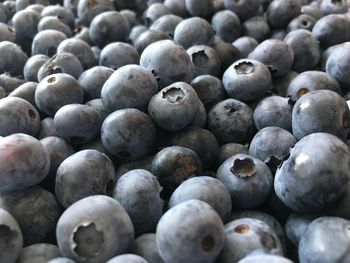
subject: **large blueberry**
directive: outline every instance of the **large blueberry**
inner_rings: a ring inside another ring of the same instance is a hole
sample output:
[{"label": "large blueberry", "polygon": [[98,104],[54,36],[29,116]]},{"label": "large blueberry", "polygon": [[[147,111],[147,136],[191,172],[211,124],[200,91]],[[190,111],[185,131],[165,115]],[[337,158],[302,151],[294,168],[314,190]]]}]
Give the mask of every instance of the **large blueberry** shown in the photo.
[{"label": "large blueberry", "polygon": [[228,190],[218,179],[206,176],[199,176],[188,179],[178,186],[172,195],[169,201],[169,209],[187,200],[194,199],[200,200],[205,202],[212,206],[217,212],[220,216],[224,223],[227,221],[231,212],[232,205],[231,200],[230,194]]},{"label": "large blueberry", "polygon": [[16,133],[24,133],[35,137],[39,130],[40,126],[40,117],[38,112],[34,106],[30,103],[22,98],[14,97],[8,97],[0,99],[0,136],[7,136]]},{"label": "large blueberry", "polygon": [[217,177],[228,189],[230,193],[233,207],[244,208],[253,208],[263,203],[267,198],[273,187],[273,178],[270,170],[266,164],[257,158],[244,154],[237,154],[228,159],[218,168]]},{"label": "large blueberry", "polygon": [[87,105],[79,104],[69,104],[62,107],[55,113],[54,120],[54,124],[57,131],[60,136],[69,142],[73,144],[82,144],[91,141],[96,138],[99,134],[101,125],[101,118],[98,112],[93,108]]},{"label": "large blueberry", "polygon": [[137,109],[129,108],[116,111],[110,114],[104,121],[101,128],[101,137],[103,145],[108,152],[121,159],[130,160],[135,160],[144,157],[152,151],[154,146],[156,132],[156,128],[150,117],[146,114]]},{"label": "large blueberry", "polygon": [[112,161],[104,154],[95,150],[82,150],[66,158],[59,166],[56,174],[55,193],[58,200],[63,207],[67,207],[79,200],[87,196],[101,194],[112,195],[114,184],[115,186],[115,170]]},{"label": "large blueberry", "polygon": [[303,212],[316,212],[329,206],[337,200],[345,189],[346,185],[349,181],[350,177],[349,168],[349,151],[347,145],[338,138],[333,135],[326,133],[315,133],[306,136],[296,143],[290,154],[289,158],[285,161],[277,171],[275,177],[274,185],[277,196],[288,206],[296,211]]},{"label": "large blueberry", "polygon": [[0,139],[0,191],[11,191],[25,188],[37,184],[47,176],[50,166],[49,154],[39,141],[33,137],[22,133],[16,133]]},{"label": "large blueberry", "polygon": [[175,82],[182,81],[190,83],[193,78],[193,66],[190,58],[185,49],[181,46],[170,40],[163,40],[150,44],[142,53],[140,59],[140,65],[152,71],[158,81],[159,88],[163,88],[174,83]]},{"label": "large blueberry", "polygon": [[224,227],[220,217],[217,213],[211,206],[204,202],[199,200],[188,200],[177,205],[166,212],[159,221],[156,232],[156,239],[160,255],[165,262],[172,263],[189,262],[187,263],[201,262],[205,263],[214,262],[216,257],[218,256],[224,244]]},{"label": "large blueberry", "polygon": [[242,101],[252,101],[260,99],[267,91],[270,87],[271,83],[271,78],[269,70],[264,64],[258,61],[249,59],[243,59],[237,61],[230,66],[225,72],[222,79],[223,85],[228,96],[234,99]]},{"label": "large blueberry", "polygon": [[24,244],[26,246],[42,242],[48,242],[52,243],[55,242],[55,237],[54,232],[57,221],[61,213],[61,208],[54,195],[49,192],[44,190],[36,186],[32,186],[22,190],[0,193],[0,207],[8,211],[17,221],[22,231]]},{"label": "large blueberry", "polygon": [[349,235],[350,221],[337,217],[320,217],[312,222],[308,227],[306,231],[302,236],[299,245],[299,259],[301,263],[311,263],[342,262],[348,262],[350,259],[349,249],[350,245]]},{"label": "large blueberry", "polygon": [[0,257],[0,263],[15,263],[21,252],[23,244],[23,236],[20,227],[17,222],[12,215],[5,210],[0,207],[0,229],[1,233],[0,240],[0,250],[1,248]]},{"label": "large blueberry", "polygon": [[63,256],[74,259],[79,262],[83,261],[87,263],[96,263],[105,262],[114,256],[121,254],[126,253],[131,249],[134,238],[134,229],[129,216],[119,202],[110,197],[99,195],[92,195],[76,202],[64,211],[57,224],[56,233],[59,249]]},{"label": "large blueberry", "polygon": [[292,115],[292,126],[293,134],[298,140],[305,136],[317,132],[325,132],[333,134],[344,140],[347,138],[350,126],[350,116],[349,109],[345,100],[345,99],[335,92],[330,90],[317,90],[308,93],[299,98],[293,108]]},{"label": "large blueberry", "polygon": [[113,196],[124,208],[129,215],[134,225],[136,235],[153,232],[154,231],[159,220],[162,215],[163,205],[163,201],[159,195],[162,189],[156,177],[151,173],[145,170],[139,169],[135,169],[124,174],[118,179],[116,187],[115,187]]},{"label": "large blueberry", "polygon": [[128,108],[134,108],[145,111],[151,98],[158,90],[157,80],[150,71],[143,67],[138,65],[126,65],[117,70],[107,79],[102,88],[101,93],[101,99],[104,106],[111,111],[113,111]]},{"label": "large blueberry", "polygon": [[227,99],[218,103],[211,108],[208,114],[208,120],[207,125],[208,129],[215,135],[220,143],[244,143],[251,139],[254,131],[253,112],[251,108],[246,104],[238,100],[232,99]]},{"label": "large blueberry", "polygon": [[184,82],[176,82],[171,85],[164,88],[154,95],[151,99],[148,105],[148,113],[151,118],[158,126],[165,130],[173,131],[177,131],[182,129],[190,125],[193,121],[199,109],[200,103],[199,99],[194,89],[188,84]]}]

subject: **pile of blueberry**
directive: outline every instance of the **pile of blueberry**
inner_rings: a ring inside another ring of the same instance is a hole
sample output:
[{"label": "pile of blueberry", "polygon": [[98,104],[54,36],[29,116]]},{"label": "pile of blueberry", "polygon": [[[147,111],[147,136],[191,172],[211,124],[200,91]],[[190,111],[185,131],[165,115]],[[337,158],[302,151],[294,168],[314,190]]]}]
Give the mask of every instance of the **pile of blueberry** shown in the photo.
[{"label": "pile of blueberry", "polygon": [[237,263],[345,263],[350,261],[350,63],[350,0],[12,0],[0,1],[0,263]]}]

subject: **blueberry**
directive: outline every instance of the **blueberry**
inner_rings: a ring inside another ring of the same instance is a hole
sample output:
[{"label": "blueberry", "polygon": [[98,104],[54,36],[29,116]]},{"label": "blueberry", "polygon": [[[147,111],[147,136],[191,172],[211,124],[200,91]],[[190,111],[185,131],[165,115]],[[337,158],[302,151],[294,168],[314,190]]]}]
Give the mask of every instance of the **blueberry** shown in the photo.
[{"label": "blueberry", "polygon": [[[290,154],[289,158],[285,161],[277,171],[275,177],[274,185],[277,196],[288,206],[294,210],[300,212],[316,212],[329,206],[337,200],[345,189],[346,184],[349,180],[349,173],[348,169],[349,157],[348,149],[347,145],[338,138],[333,135],[325,133],[315,133],[306,136],[296,143]],[[318,145],[317,150],[315,150],[315,145]]]},{"label": "blueberry", "polygon": [[315,220],[317,218],[321,216],[321,214],[305,214],[297,213],[293,212],[288,218],[285,224],[285,232],[287,236],[287,238],[291,241],[293,245],[297,247],[302,236],[303,236],[311,222]]},{"label": "blueberry", "polygon": [[95,65],[97,63],[95,59],[94,55],[89,44],[84,41],[79,39],[78,39],[73,38],[64,40],[58,45],[57,49],[57,53],[66,52],[72,53],[81,63],[84,69],[88,69]]},{"label": "blueberry", "polygon": [[[219,146],[216,137],[209,131],[205,129],[196,127],[190,127],[182,130],[173,134],[173,135],[169,140],[168,146],[179,146],[186,147],[193,150],[200,158],[204,167],[207,168],[211,168],[214,163],[215,165],[216,158],[218,151]],[[203,144],[204,140],[207,143]]]},{"label": "blueberry", "polygon": [[154,4],[150,4],[148,8],[144,11],[143,16],[144,21],[146,26],[150,26],[159,18],[163,16],[171,13],[171,11],[162,3],[152,3]]},{"label": "blueberry", "polygon": [[[61,5],[48,5],[43,9],[41,13],[41,17],[52,16],[59,16],[64,23],[70,26],[71,29],[74,29],[75,25],[75,17],[71,10],[65,8]],[[44,0],[39,0],[41,1],[46,1]]]},{"label": "blueberry", "polygon": [[101,91],[101,96],[102,102],[107,109],[112,110],[117,110],[127,108],[136,108],[142,110],[146,110],[147,105],[151,98],[157,91],[158,87],[156,79],[151,72],[140,66],[136,65],[128,65],[120,68],[113,73],[104,84]]},{"label": "blueberry", "polygon": [[7,93],[14,91],[16,88],[25,83],[25,79],[24,81],[23,79],[18,77],[14,77],[7,73],[2,73],[4,74],[0,74],[0,85]]},{"label": "blueberry", "polygon": [[1,250],[0,261],[5,263],[6,262],[11,263],[15,263],[20,254],[22,249],[23,241],[23,237],[22,232],[17,222],[12,215],[5,210],[0,208],[0,221],[1,239],[0,237],[1,247],[0,245]]},{"label": "blueberry", "polygon": [[60,251],[63,256],[73,259],[79,262],[83,261],[92,263],[104,262],[116,255],[126,253],[131,249],[134,236],[134,229],[130,218],[123,207],[117,201],[110,197],[98,195],[92,195],[76,202],[66,209],[58,221],[56,231],[57,240]]},{"label": "blueberry", "polygon": [[237,100],[244,101],[252,101],[257,100],[263,96],[267,91],[270,87],[271,82],[271,78],[269,70],[264,64],[258,61],[249,59],[243,59],[237,61],[228,68],[225,72],[222,79],[223,85],[228,96]]},{"label": "blueberry", "polygon": [[320,4],[320,8],[321,12],[325,15],[332,14],[340,14],[347,13],[348,11],[348,2],[345,0],[331,1],[333,0],[322,0]]},{"label": "blueberry", "polygon": [[162,189],[156,177],[151,173],[142,169],[135,169],[124,174],[118,179],[116,187],[115,187],[113,196],[124,208],[129,215],[133,223],[135,230],[135,234],[138,235],[155,231],[156,226],[161,216],[162,216],[163,202],[159,195]]},{"label": "blueberry", "polygon": [[156,234],[152,233],[146,233],[136,238],[133,247],[132,252],[142,257],[148,261],[148,262],[157,263],[164,263],[159,254],[156,241]]},{"label": "blueberry", "polygon": [[131,108],[114,111],[103,122],[101,130],[101,137],[103,145],[108,152],[121,159],[128,160],[135,160],[144,157],[153,150],[155,139],[156,128],[149,116],[139,110]]},{"label": "blueberry", "polygon": [[20,133],[16,133],[3,138],[0,142],[0,166],[1,174],[0,178],[1,182],[0,191],[11,191],[21,189],[36,184],[45,178],[49,172],[50,162],[48,153],[38,140],[31,136]]},{"label": "blueberry", "polygon": [[52,259],[51,259],[45,263],[74,263],[76,262],[68,258],[62,257],[57,257]]},{"label": "blueberry", "polygon": [[186,49],[194,45],[211,45],[214,39],[214,31],[211,25],[207,21],[202,18],[198,17],[193,17],[182,20],[176,27],[174,33],[174,41],[180,44]]},{"label": "blueberry", "polygon": [[233,207],[244,208],[253,208],[263,203],[271,192],[273,184],[273,178],[270,170],[264,162],[254,157],[244,154],[238,154],[229,158],[218,168],[217,177],[228,189],[231,196]]},{"label": "blueberry", "polygon": [[168,14],[160,17],[151,25],[150,29],[153,30],[157,31],[162,32],[169,35],[169,36],[173,36],[176,27],[183,19],[179,16],[177,16],[172,14]]},{"label": "blueberry", "polygon": [[159,221],[156,232],[156,239],[160,255],[165,262],[173,263],[178,262],[214,262],[221,250],[224,244],[224,226],[219,216],[213,208],[205,202],[198,200],[188,200],[177,205],[166,212]]},{"label": "blueberry", "polygon": [[198,111],[200,103],[199,99],[195,91],[191,86],[184,82],[176,82],[171,85],[164,88],[154,95],[149,102],[148,107],[148,114],[157,125],[163,129],[171,131],[177,131],[182,129],[190,125],[194,119]]},{"label": "blueberry", "polygon": [[257,210],[241,210],[237,211],[233,211],[231,214],[230,218],[231,222],[233,220],[245,218],[257,219],[262,221],[265,223],[275,232],[279,239],[283,247],[283,251],[286,252],[286,239],[282,225],[280,224],[278,220],[271,215],[267,213]]},{"label": "blueberry", "polygon": [[129,34],[129,38],[131,43],[134,43],[139,36],[144,32],[148,30],[148,27],[147,27],[143,25],[137,25],[133,27],[132,27],[130,32]]},{"label": "blueberry", "polygon": [[59,73],[57,74],[53,74],[46,77],[38,84],[35,94],[35,99],[36,105],[40,111],[48,115],[53,117],[55,114],[62,106],[73,103],[80,103],[83,101],[84,93],[77,80],[73,77],[67,74],[63,73]]},{"label": "blueberry", "polygon": [[16,33],[16,37],[18,41],[22,46],[25,51],[30,51],[30,44],[32,41],[38,30],[37,28],[40,20],[40,14],[34,11],[30,10],[23,10],[19,11],[13,16],[12,21],[13,26],[14,30]]},{"label": "blueberry", "polygon": [[7,92],[4,88],[0,86],[0,99],[5,98],[7,96]]},{"label": "blueberry", "polygon": [[219,166],[226,160],[232,156],[238,154],[248,154],[248,149],[246,145],[244,145],[236,143],[229,143],[222,145],[219,149],[217,157],[217,162]]},{"label": "blueberry", "polygon": [[257,60],[265,64],[269,69],[271,73],[272,77],[279,77],[287,74],[293,64],[294,56],[292,48],[287,44],[280,40],[274,39],[268,39],[259,44],[249,55],[247,58]]},{"label": "blueberry", "polygon": [[259,43],[254,38],[247,36],[243,36],[241,37],[236,39],[232,44],[240,51],[242,58],[244,58],[248,57],[249,53],[250,53],[257,47]]},{"label": "blueberry", "polygon": [[249,106],[242,102],[234,99],[227,99],[218,103],[212,107],[208,113],[208,120],[207,124],[208,130],[212,132],[217,138],[220,143],[244,143],[251,139],[254,131],[253,115],[253,111]]},{"label": "blueberry", "polygon": [[101,123],[101,119],[99,113],[93,108],[87,105],[79,104],[69,104],[62,107],[55,113],[54,120],[54,124],[57,131],[60,136],[69,142],[73,144],[82,144],[91,141],[96,138],[100,131]]},{"label": "blueberry", "polygon": [[350,42],[345,42],[339,46],[334,49],[330,54],[326,62],[326,67],[325,65],[326,72],[336,79],[343,88],[347,88],[350,83],[350,79],[348,75],[346,72],[349,66],[350,56]]},{"label": "blueberry", "polygon": [[294,55],[294,59],[292,69],[298,72],[302,72],[313,68],[317,65],[320,59],[320,53],[319,42],[312,33],[307,30],[303,29],[299,29],[291,32],[287,34],[284,40],[292,48]]},{"label": "blueberry", "polygon": [[32,104],[25,100],[21,98],[15,97],[7,97],[0,100],[0,135],[5,136],[10,135],[16,133],[25,133],[29,135],[34,136],[39,132],[40,124],[40,117],[38,112]]},{"label": "blueberry", "polygon": [[251,0],[235,1],[237,0],[224,0],[224,4],[226,9],[230,10],[238,15],[239,18],[243,21],[249,18],[254,16],[257,12],[261,4],[261,1]]},{"label": "blueberry", "polygon": [[91,22],[89,29],[89,33],[92,40],[97,46],[101,48],[110,43],[113,42],[126,40],[126,39],[130,32],[130,26],[128,20],[122,15],[116,11],[108,11],[100,14],[95,17]]},{"label": "blueberry", "polygon": [[307,230],[302,236],[299,245],[299,258],[301,263],[310,262],[310,263],[317,262],[323,263],[324,262],[340,262],[342,261],[347,262],[350,258],[348,251],[350,245],[348,235],[349,237],[350,221],[337,217],[320,217],[312,222],[307,229]]},{"label": "blueberry", "polygon": [[335,14],[331,14],[323,17],[318,20],[314,26],[312,32],[315,37],[319,40],[322,47],[326,48],[332,45],[339,44],[350,40],[350,31],[349,29],[350,21],[346,15]]},{"label": "blueberry", "polygon": [[287,27],[287,31],[290,32],[294,30],[300,29],[304,29],[309,31],[313,31],[312,30],[314,26],[317,21],[316,18],[309,14],[300,14],[300,15],[296,17],[290,21]]},{"label": "blueberry", "polygon": [[305,136],[317,132],[325,132],[333,134],[344,140],[347,138],[349,131],[350,114],[345,99],[335,92],[330,90],[315,90],[317,91],[312,91],[299,98],[293,108],[292,117],[292,124],[293,134],[298,140]]},{"label": "blueberry", "polygon": [[286,95],[294,101],[297,101],[301,97],[307,93],[311,91],[324,89],[327,90],[331,90],[341,95],[341,89],[339,83],[330,75],[324,72],[320,71],[306,71],[301,73],[292,80],[289,85],[287,91]]},{"label": "blueberry", "polygon": [[35,97],[35,91],[38,84],[37,82],[26,82],[18,87],[7,96],[12,97],[16,97],[21,98],[25,100],[31,104],[31,105],[35,106],[35,100],[34,95]]},{"label": "blueberry", "polygon": [[204,75],[208,74],[214,76],[219,76],[221,63],[220,59],[217,54],[215,50],[213,48],[203,45],[195,45],[187,49],[187,54],[188,53],[192,61],[194,68],[194,77],[196,77],[200,75]]},{"label": "blueberry", "polygon": [[113,1],[105,0],[98,0],[100,1],[92,0],[79,0],[77,6],[77,16],[80,22],[81,23],[88,26],[90,24],[94,17],[104,12],[110,11],[114,11],[115,9],[115,5],[114,7]]},{"label": "blueberry", "polygon": [[320,64],[320,68],[322,71],[326,71],[326,64],[329,57],[332,52],[338,47],[344,44],[335,44],[337,45],[333,45],[329,47],[322,51],[321,56]]},{"label": "blueberry", "polygon": [[185,4],[186,0],[165,0],[164,3],[165,6],[175,15],[185,18],[189,17],[190,15],[187,10]]},{"label": "blueberry", "polygon": [[0,41],[7,41],[15,43],[16,41],[16,34],[13,29],[8,25],[4,23],[0,23],[0,33],[1,33],[0,37]]},{"label": "blueberry", "polygon": [[228,190],[218,179],[206,176],[199,176],[188,179],[178,186],[174,192],[171,196],[169,202],[169,209],[185,201],[192,199],[200,200],[205,202],[212,206],[220,216],[223,222],[227,221],[230,215],[232,206],[230,194]]},{"label": "blueberry", "polygon": [[[94,44],[90,36],[89,29],[88,27],[81,26],[77,26],[74,30],[74,34],[73,38],[76,39],[82,40],[89,44],[91,47]],[[92,50],[92,47],[91,48]]]},{"label": "blueberry", "polygon": [[31,54],[33,55],[42,54],[51,57],[56,53],[58,45],[64,40],[67,39],[66,35],[63,33],[59,31],[51,29],[47,29],[39,32],[34,36],[31,47]]},{"label": "blueberry", "polygon": [[140,56],[136,49],[130,45],[126,43],[120,42],[116,42],[109,44],[102,49],[101,52],[99,59],[99,65],[111,68],[115,70],[116,70],[124,66],[131,64],[138,64],[139,62]]},{"label": "blueberry", "polygon": [[146,47],[153,43],[163,40],[171,39],[171,37],[166,33],[160,31],[150,30],[152,29],[148,30],[144,31],[146,32],[142,32],[134,42],[134,47],[140,55],[143,52]]},{"label": "blueberry", "polygon": [[209,75],[202,75],[197,77],[192,80],[191,85],[195,90],[199,98],[203,104],[205,108],[209,111],[211,107],[215,105],[217,103],[227,98],[227,96],[222,84],[221,80],[219,78]]},{"label": "blueberry", "polygon": [[191,16],[196,17],[210,18],[214,12],[214,5],[212,0],[185,0],[185,6],[187,10]]},{"label": "blueberry", "polygon": [[268,254],[259,254],[255,255],[249,255],[245,257],[238,261],[238,263],[293,263],[292,261],[284,257],[276,255]]},{"label": "blueberry", "polygon": [[25,64],[23,70],[23,75],[25,80],[28,81],[38,81],[37,75],[40,68],[43,64],[49,60],[49,57],[45,55],[41,54],[37,54],[39,55],[34,55],[29,58]]},{"label": "blueberry", "polygon": [[45,243],[39,243],[23,248],[22,252],[20,256],[17,261],[19,263],[33,262],[40,263],[45,263],[50,260],[52,259],[60,256],[60,253],[57,246],[51,244]]},{"label": "blueberry", "polygon": [[254,157],[258,158],[268,165],[272,172],[274,173],[279,165],[283,161],[284,157],[288,155],[290,150],[295,144],[297,142],[293,135],[287,131],[281,128],[273,126],[262,128],[256,135],[255,135],[250,144],[249,149],[249,154]]},{"label": "blueberry", "polygon": [[258,130],[260,130],[266,127],[273,126],[279,127],[287,131],[292,132],[292,108],[289,103],[289,99],[278,96],[271,96],[265,98],[261,100],[254,110],[253,116],[255,125]]},{"label": "blueberry", "polygon": [[68,37],[72,37],[73,33],[70,27],[66,24],[58,17],[50,16],[46,16],[41,19],[37,26],[39,32],[40,31],[47,30],[52,29],[50,30],[55,30],[59,31],[63,33]]},{"label": "blueberry", "polygon": [[260,16],[256,16],[246,20],[242,25],[242,34],[245,36],[253,37],[255,39],[259,42],[260,42],[266,39],[270,36],[270,28],[267,21],[264,17]]},{"label": "blueberry", "polygon": [[224,10],[216,13],[212,18],[211,23],[216,35],[217,35],[223,40],[227,42],[232,42],[238,38],[241,32],[241,24],[239,19],[237,15],[233,12],[229,10]]},{"label": "blueberry", "polygon": [[269,5],[266,12],[269,24],[273,27],[283,27],[287,25],[290,21],[291,20],[300,14],[301,7],[300,2],[299,0],[273,0]]},{"label": "blueberry", "polygon": [[112,161],[104,154],[95,150],[83,150],[71,155],[62,161],[57,170],[55,186],[55,191],[57,199],[63,207],[67,207],[79,200],[90,195],[104,194],[111,195],[115,183],[114,180],[115,173]]},{"label": "blueberry", "polygon": [[145,259],[137,255],[133,254],[124,254],[112,258],[105,263],[149,263]]},{"label": "blueberry", "polygon": [[37,137],[38,139],[42,139],[50,136],[54,136],[58,137],[59,136],[57,131],[54,125],[54,121],[53,118],[49,117],[46,117],[41,120],[39,133],[38,133]]},{"label": "blueberry", "polygon": [[38,81],[41,81],[46,77],[50,75],[60,73],[64,73],[68,74],[72,76],[76,79],[78,79],[81,74],[84,70],[82,65],[81,63],[76,56],[71,53],[66,52],[62,52],[55,55],[41,66],[38,72]]},{"label": "blueberry", "polygon": [[[150,44],[142,53],[140,59],[140,65],[151,71],[157,79],[158,83],[160,89],[179,81],[183,81],[189,83],[193,78],[193,66],[190,58],[185,49],[171,40],[163,40]],[[171,66],[173,65],[178,65],[175,67]]]},{"label": "blueberry", "polygon": [[153,155],[149,155],[145,157],[144,158],[133,161],[125,161],[120,164],[116,170],[116,178],[118,179],[124,174],[129,171],[136,169],[142,169],[151,172],[152,168],[152,162],[154,157]]},{"label": "blueberry", "polygon": [[54,229],[61,212],[61,208],[58,203],[54,195],[44,190],[37,186],[33,186],[19,191],[4,192],[0,193],[0,207],[8,211],[17,221],[23,233],[24,245],[26,246],[42,242],[55,242]]},{"label": "blueberry", "polygon": [[315,18],[317,22],[320,18],[324,16],[320,9],[320,2],[318,2],[314,1],[309,4],[305,5],[302,6],[301,11],[302,14],[307,14]]},{"label": "blueberry", "polygon": [[225,243],[220,255],[220,262],[224,263],[233,262],[237,262],[251,253],[255,251],[264,251],[270,254],[277,255],[283,255],[283,249],[278,237],[271,227],[259,219],[247,218],[240,219],[234,220],[225,225]]},{"label": "blueberry", "polygon": [[202,170],[202,164],[200,159],[196,153],[190,149],[185,147],[177,146],[173,146],[164,148],[157,153],[154,158],[152,164],[152,172],[158,179],[164,190],[164,195],[170,194],[184,181],[188,179],[197,175],[201,174]]},{"label": "blueberry", "polygon": [[85,100],[88,100],[100,98],[101,94],[101,90],[106,80],[111,76],[114,71],[114,70],[104,66],[97,66],[89,68],[80,75],[78,80],[80,87],[84,90]]},{"label": "blueberry", "polygon": [[66,158],[75,153],[74,148],[62,138],[53,136],[49,136],[40,140],[41,143],[48,153],[50,158],[50,169],[48,174],[46,178],[42,181],[40,183],[41,186],[52,193],[54,193],[56,176],[56,173],[59,166]]},{"label": "blueberry", "polygon": [[0,42],[0,53],[2,54],[0,60],[0,73],[4,73],[6,72],[16,76],[17,75],[22,75],[23,69],[26,62],[28,58],[27,56],[19,46],[14,43],[7,41],[4,41]]},{"label": "blueberry", "polygon": [[128,9],[123,9],[125,10],[121,10],[120,13],[122,15],[128,20],[130,27],[131,27],[135,26],[138,22],[137,17],[135,16],[137,16],[135,11]]}]

